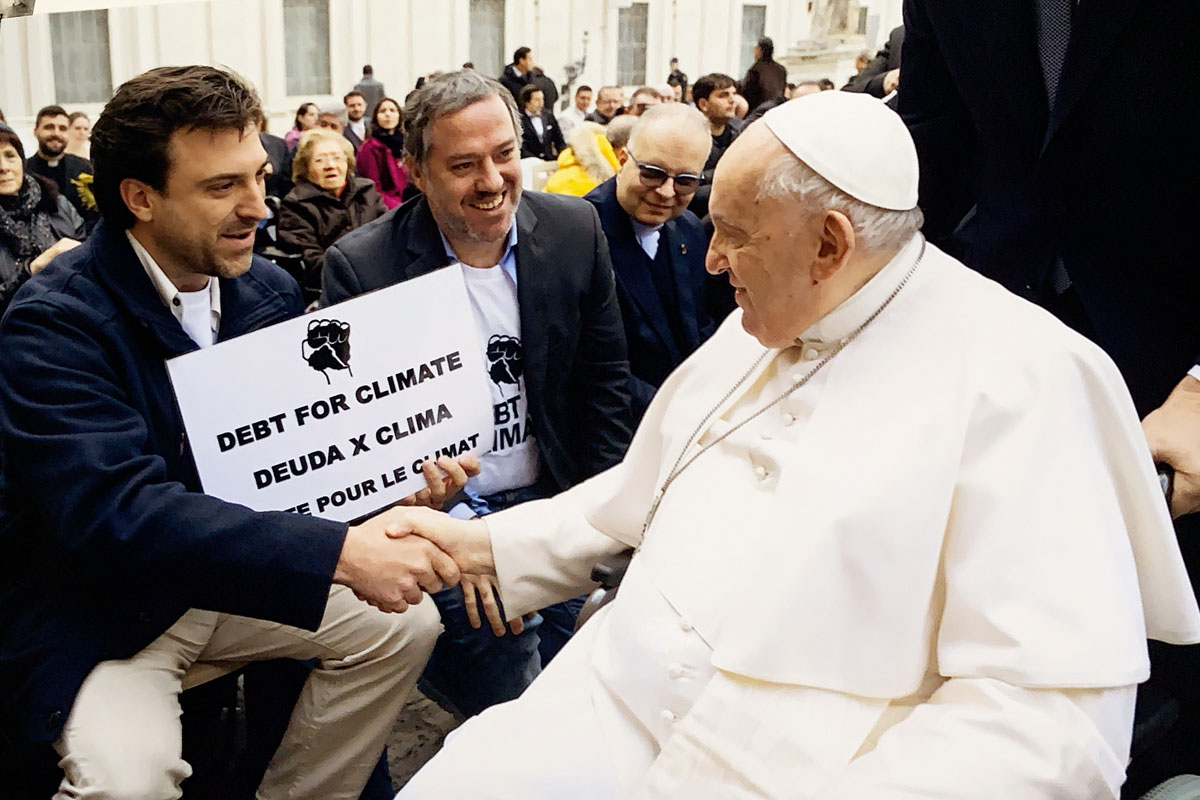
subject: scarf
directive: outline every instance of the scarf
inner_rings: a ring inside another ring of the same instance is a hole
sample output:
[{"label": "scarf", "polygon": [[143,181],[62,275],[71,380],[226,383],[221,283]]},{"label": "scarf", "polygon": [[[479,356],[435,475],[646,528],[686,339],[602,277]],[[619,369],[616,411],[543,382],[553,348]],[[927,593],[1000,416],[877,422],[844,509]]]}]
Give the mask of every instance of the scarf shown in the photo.
[{"label": "scarf", "polygon": [[0,207],[0,244],[8,249],[21,272],[27,272],[30,262],[56,242],[57,238],[51,228],[49,214],[38,210],[43,198],[42,187],[30,174],[26,174],[15,204],[12,208]]},{"label": "scarf", "polygon": [[374,131],[373,137],[386,145],[393,156],[398,159],[403,159],[403,135],[398,129],[394,132],[389,134],[381,128]]}]

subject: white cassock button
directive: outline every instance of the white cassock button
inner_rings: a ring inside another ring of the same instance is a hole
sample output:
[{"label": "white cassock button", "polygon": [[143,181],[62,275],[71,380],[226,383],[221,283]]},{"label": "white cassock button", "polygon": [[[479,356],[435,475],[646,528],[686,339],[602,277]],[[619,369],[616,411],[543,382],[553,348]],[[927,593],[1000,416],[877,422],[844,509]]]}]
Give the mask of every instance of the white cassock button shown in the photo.
[{"label": "white cassock button", "polygon": [[817,359],[820,354],[815,348],[810,347],[803,350],[802,356],[804,360],[813,360]]},{"label": "white cassock button", "polygon": [[793,425],[796,421],[795,415],[786,412],[782,414],[782,422],[784,426],[789,426]]},{"label": "white cassock button", "polygon": [[805,378],[805,373],[797,372],[792,374],[791,378],[793,383],[798,384],[802,382]]},{"label": "white cassock button", "polygon": [[679,626],[682,632],[687,633],[692,632],[693,626],[685,619],[679,619]]},{"label": "white cassock button", "polygon": [[676,720],[676,715],[668,709],[662,709],[659,714],[661,720],[667,724],[674,724]]},{"label": "white cassock button", "polygon": [[668,670],[668,674],[671,680],[678,680],[683,676],[684,670],[681,664],[676,663],[671,665]]},{"label": "white cassock button", "polygon": [[754,471],[755,475],[760,481],[766,479],[768,475],[767,470],[762,466],[757,466]]}]

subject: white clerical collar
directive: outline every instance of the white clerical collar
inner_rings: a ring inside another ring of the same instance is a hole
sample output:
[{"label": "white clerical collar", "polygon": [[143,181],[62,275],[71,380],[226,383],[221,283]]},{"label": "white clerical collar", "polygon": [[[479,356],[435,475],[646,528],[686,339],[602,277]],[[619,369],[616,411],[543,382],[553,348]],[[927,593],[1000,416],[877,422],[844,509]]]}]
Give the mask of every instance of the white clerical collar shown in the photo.
[{"label": "white clerical collar", "polygon": [[[171,282],[151,255],[129,230],[125,230],[127,237],[135,253],[163,303],[182,324],[184,309],[180,290]],[[219,328],[221,312],[219,280],[210,277],[208,283],[209,301],[211,312],[211,324],[214,342]],[[196,343],[203,347],[208,345],[200,342]]]},{"label": "white clerical collar", "polygon": [[860,289],[815,323],[798,338],[797,344],[832,344],[849,335],[866,321],[868,317],[878,309],[901,282],[908,270],[917,260],[921,254],[924,241],[923,236],[916,233],[897,253],[893,258]]}]

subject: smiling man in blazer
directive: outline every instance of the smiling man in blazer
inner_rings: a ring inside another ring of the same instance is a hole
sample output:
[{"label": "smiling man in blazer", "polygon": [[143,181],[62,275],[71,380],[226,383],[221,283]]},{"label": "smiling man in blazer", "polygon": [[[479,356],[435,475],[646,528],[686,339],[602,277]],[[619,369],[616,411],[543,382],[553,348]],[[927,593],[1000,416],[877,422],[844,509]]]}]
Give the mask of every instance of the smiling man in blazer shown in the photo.
[{"label": "smiling man in blazer", "polygon": [[[436,76],[411,96],[405,110],[405,147],[411,176],[424,195],[344,237],[326,252],[322,301],[323,306],[452,265],[463,272],[489,370],[495,423],[492,451],[483,456],[481,473],[467,485],[467,501],[450,510],[457,516],[483,515],[524,500],[552,495],[619,462],[629,441],[629,365],[607,244],[594,210],[577,198],[521,192],[519,117],[515,103],[501,84],[470,69]],[[435,595],[446,628],[425,676],[430,687],[467,716],[518,695],[569,636],[577,606],[562,603],[529,620],[515,637],[470,628],[459,590]]]}]

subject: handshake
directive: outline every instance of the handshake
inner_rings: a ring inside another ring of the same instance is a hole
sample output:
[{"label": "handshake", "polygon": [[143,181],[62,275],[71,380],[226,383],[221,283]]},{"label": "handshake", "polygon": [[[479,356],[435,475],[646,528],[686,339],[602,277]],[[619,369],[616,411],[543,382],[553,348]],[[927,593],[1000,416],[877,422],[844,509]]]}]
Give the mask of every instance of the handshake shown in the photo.
[{"label": "handshake", "polygon": [[[420,602],[423,595],[462,583],[469,621],[476,629],[483,624],[478,611],[481,604],[495,634],[503,636],[505,625],[492,578],[495,572],[488,529],[482,519],[460,520],[430,508],[412,507],[418,505],[440,507],[440,500],[465,485],[468,477],[478,473],[478,461],[470,456],[456,461],[444,456],[435,465],[427,461],[425,476],[431,488],[400,502],[409,508],[394,507],[348,530],[333,580],[350,588],[362,600],[382,610],[399,613]],[[515,633],[520,631],[519,619],[509,626]],[[438,475],[437,467],[445,472],[445,477]]]}]

